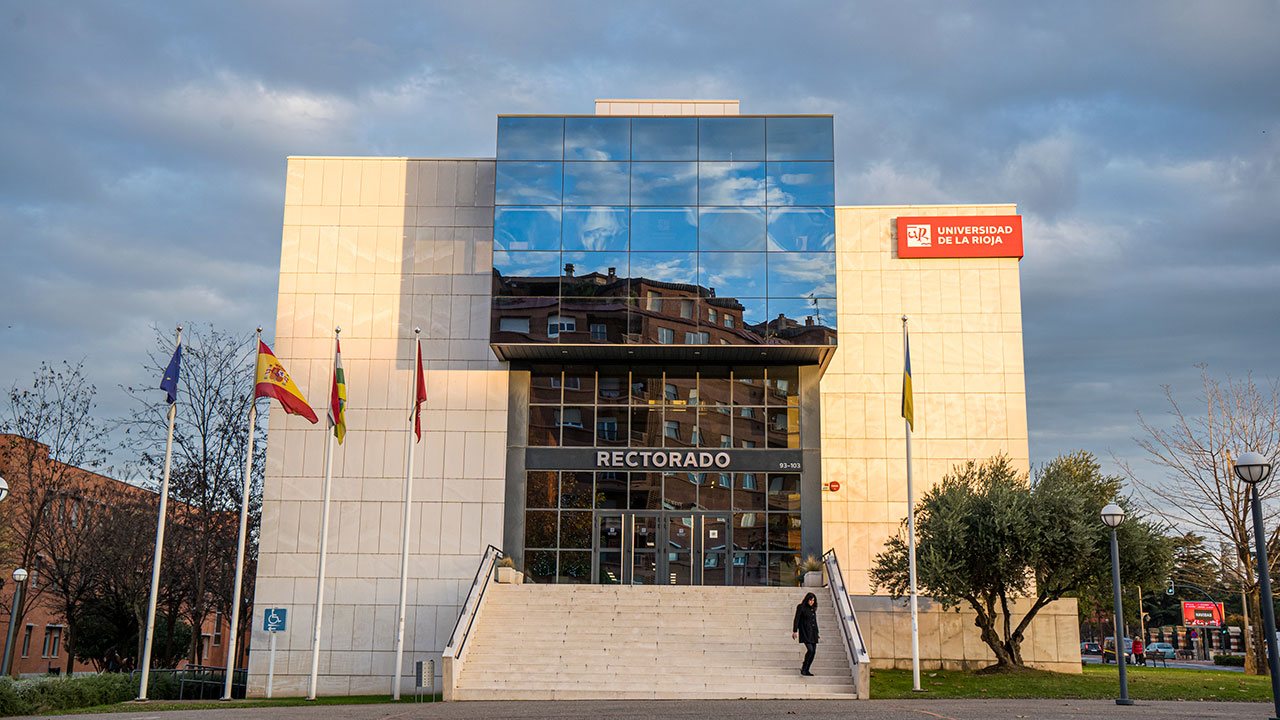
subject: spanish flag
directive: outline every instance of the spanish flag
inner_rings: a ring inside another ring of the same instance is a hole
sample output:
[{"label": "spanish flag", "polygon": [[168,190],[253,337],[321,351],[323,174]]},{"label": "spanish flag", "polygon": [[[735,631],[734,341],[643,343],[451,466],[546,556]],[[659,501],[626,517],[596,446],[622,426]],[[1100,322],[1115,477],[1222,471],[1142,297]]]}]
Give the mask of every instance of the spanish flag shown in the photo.
[{"label": "spanish flag", "polygon": [[914,431],[914,409],[909,348],[909,342],[904,330],[904,368],[902,398],[902,415],[906,420],[910,428]]},{"label": "spanish flag", "polygon": [[265,397],[274,398],[280,401],[286,413],[304,417],[313,424],[318,422],[318,418],[283,366],[266,344],[259,340],[259,351],[257,363],[255,397]]},{"label": "spanish flag", "polygon": [[347,405],[347,392],[344,372],[341,361],[340,352],[340,344],[335,337],[335,349],[334,376],[331,390],[330,407],[327,418],[334,429],[334,434],[340,444],[342,444],[346,431],[345,418],[345,409]]}]

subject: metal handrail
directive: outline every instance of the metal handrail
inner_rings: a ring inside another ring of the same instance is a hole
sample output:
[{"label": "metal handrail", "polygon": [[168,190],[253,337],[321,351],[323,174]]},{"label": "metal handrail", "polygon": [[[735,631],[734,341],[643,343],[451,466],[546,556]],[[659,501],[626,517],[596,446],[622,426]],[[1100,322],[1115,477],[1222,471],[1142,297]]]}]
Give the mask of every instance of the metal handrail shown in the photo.
[{"label": "metal handrail", "polygon": [[[505,555],[502,550],[490,544],[486,549],[477,570],[472,584],[453,630],[443,652],[444,657],[458,658],[461,654],[486,589],[493,574],[497,561]],[[467,620],[465,628],[461,627],[464,616]]]},{"label": "metal handrail", "polygon": [[840,627],[851,669],[854,673],[858,673],[858,666],[864,663],[869,663],[869,657],[843,577],[834,549],[828,551],[822,556],[827,572],[828,584],[836,610],[840,618]]}]

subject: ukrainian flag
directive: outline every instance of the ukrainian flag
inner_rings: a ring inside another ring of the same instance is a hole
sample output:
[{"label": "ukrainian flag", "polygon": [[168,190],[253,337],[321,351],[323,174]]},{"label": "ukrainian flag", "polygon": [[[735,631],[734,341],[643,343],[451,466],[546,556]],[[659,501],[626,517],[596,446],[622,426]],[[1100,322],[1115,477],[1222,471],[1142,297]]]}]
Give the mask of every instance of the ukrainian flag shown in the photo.
[{"label": "ukrainian flag", "polygon": [[909,346],[909,341],[904,329],[904,368],[902,398],[902,415],[906,420],[910,428],[914,431],[914,409],[910,361]]}]

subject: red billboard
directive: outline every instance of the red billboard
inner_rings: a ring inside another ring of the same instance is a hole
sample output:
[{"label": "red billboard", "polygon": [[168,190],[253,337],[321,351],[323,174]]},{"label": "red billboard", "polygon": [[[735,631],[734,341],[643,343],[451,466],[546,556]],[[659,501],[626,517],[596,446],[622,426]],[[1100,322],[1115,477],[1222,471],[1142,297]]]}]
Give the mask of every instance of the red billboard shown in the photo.
[{"label": "red billboard", "polygon": [[1183,625],[1188,626],[1220,627],[1224,625],[1224,609],[1222,603],[1187,601],[1182,601],[1182,613]]},{"label": "red billboard", "polygon": [[1023,237],[1021,216],[1016,215],[994,215],[988,216],[897,217],[898,257],[903,258],[942,258],[1023,257]]}]

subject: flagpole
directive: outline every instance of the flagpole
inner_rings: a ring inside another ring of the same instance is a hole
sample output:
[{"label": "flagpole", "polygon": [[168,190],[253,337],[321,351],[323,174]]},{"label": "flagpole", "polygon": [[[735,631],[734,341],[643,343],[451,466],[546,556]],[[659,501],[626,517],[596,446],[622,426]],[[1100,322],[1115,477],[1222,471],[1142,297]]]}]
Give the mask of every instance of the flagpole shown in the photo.
[{"label": "flagpole", "polygon": [[417,384],[418,380],[417,363],[420,363],[419,327],[415,327],[415,358],[410,370],[412,380],[410,384],[410,407],[406,475],[404,490],[404,502],[400,574],[400,587],[394,672],[392,682],[392,698],[399,701],[401,694],[401,678],[403,671],[403,659],[407,601],[407,583],[410,530],[415,439],[413,432],[415,413],[411,410],[415,407],[418,391]]},{"label": "flagpole", "polygon": [[[326,445],[325,460],[325,468],[320,535],[319,560],[312,654],[308,700],[315,700],[317,692],[318,669],[323,607],[323,589],[325,576],[329,510],[332,475],[332,466],[333,444],[336,436],[335,432],[330,432]],[[337,338],[341,331],[340,327],[335,327],[335,354],[337,350]],[[336,355],[335,365],[330,378],[331,383],[335,381],[332,373],[336,373]]]},{"label": "flagpole", "polygon": [[[912,431],[910,422],[904,415],[904,422],[906,446],[906,462],[908,509],[908,546],[911,625],[912,669],[913,691],[921,691],[918,616],[918,598],[916,570],[916,547],[914,513],[914,495],[912,465]],[[908,349],[908,317],[903,314],[904,363]]]},{"label": "flagpole", "polygon": [[[248,417],[248,433],[239,527],[238,545],[233,588],[232,607],[229,634],[229,644],[223,700],[231,700],[239,618],[243,576],[243,568],[246,544],[248,510],[251,485],[256,419],[256,368],[254,381],[250,387],[250,405]],[[253,346],[255,359],[261,339],[262,328],[258,326],[256,340]]]},{"label": "flagpole", "polygon": [[[158,513],[156,540],[153,555],[153,566],[148,605],[148,611],[138,700],[145,701],[147,697],[157,601],[166,517],[168,492],[171,466],[172,445],[176,415],[176,397],[174,402],[169,403],[166,448]],[[176,345],[181,346],[182,326],[178,326]]]}]

